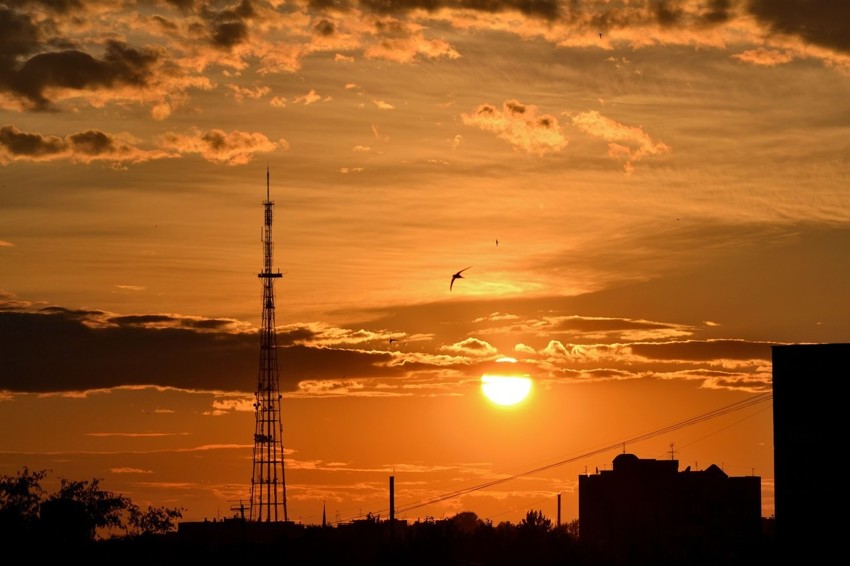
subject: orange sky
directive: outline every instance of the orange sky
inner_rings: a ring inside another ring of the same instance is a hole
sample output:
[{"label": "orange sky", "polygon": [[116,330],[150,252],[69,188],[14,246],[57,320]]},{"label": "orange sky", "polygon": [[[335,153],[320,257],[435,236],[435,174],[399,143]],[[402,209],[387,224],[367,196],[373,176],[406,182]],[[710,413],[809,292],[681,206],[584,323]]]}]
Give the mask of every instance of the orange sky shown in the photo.
[{"label": "orange sky", "polygon": [[[729,474],[762,476],[764,515],[773,513],[772,407],[769,400],[772,344],[850,341],[850,192],[850,8],[836,2],[776,0],[584,0],[573,2],[298,2],[112,1],[91,3],[22,1],[0,4],[0,372],[0,474],[48,468],[52,480],[101,478],[103,487],[146,504],[184,507],[187,521],[226,515],[248,495],[259,347],[262,204],[268,167],[274,211],[274,264],[285,274],[276,284],[289,518],[318,524],[324,503],[331,521],[387,513],[389,476],[393,475],[401,518],[440,517],[467,509],[494,521],[518,521],[533,507],[554,520],[559,492],[565,521],[577,518],[577,475],[609,466],[621,448],[646,458],[675,458],[697,470],[716,463]],[[514,407],[498,407],[481,395],[480,377],[505,355],[534,380],[530,398]],[[466,494],[427,505],[421,503],[458,491]],[[710,418],[699,418],[738,403],[741,408]]]}]

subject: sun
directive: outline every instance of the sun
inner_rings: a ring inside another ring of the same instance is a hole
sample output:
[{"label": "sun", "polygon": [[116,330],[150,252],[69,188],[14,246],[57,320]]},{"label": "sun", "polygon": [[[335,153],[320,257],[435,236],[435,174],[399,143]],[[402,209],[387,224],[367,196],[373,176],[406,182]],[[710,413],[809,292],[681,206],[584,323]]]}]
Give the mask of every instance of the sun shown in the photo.
[{"label": "sun", "polygon": [[[509,375],[505,375],[501,372],[494,372],[494,374],[484,374],[481,378],[481,388],[484,395],[491,401],[496,404],[503,406],[510,406],[515,405],[526,399],[532,388],[532,380],[527,376],[510,375],[507,371]],[[497,361],[514,363],[517,361],[512,358],[502,358]]]},{"label": "sun", "polygon": [[499,405],[507,406],[514,405],[522,401],[527,397],[531,390],[531,381],[528,377],[505,376],[498,376],[484,375],[482,378],[482,390],[485,396],[493,402]]}]

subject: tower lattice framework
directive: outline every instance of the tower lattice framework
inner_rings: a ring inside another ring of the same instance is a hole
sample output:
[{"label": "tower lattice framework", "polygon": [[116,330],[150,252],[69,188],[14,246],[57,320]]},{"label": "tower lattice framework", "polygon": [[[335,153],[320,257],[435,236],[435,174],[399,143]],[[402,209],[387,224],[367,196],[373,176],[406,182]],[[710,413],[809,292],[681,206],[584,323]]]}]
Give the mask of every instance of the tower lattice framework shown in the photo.
[{"label": "tower lattice framework", "polygon": [[284,467],[283,432],[276,335],[274,282],[283,275],[272,268],[273,258],[272,227],[274,202],[270,200],[269,173],[267,168],[267,195],[263,205],[265,210],[262,237],[264,256],[263,270],[258,275],[263,287],[262,308],[262,324],[260,332],[260,360],[257,390],[255,396],[255,425],[250,505],[250,520],[263,522],[288,521]]}]

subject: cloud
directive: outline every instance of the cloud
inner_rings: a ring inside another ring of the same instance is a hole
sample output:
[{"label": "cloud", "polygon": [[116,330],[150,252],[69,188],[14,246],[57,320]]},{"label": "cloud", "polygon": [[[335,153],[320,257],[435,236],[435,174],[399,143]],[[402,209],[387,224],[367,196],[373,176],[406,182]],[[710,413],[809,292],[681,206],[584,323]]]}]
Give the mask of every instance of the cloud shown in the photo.
[{"label": "cloud", "polygon": [[[210,389],[251,391],[255,377],[256,340],[251,334],[209,333],[187,328],[150,328],[137,323],[124,324],[119,317],[108,323],[104,322],[104,313],[53,309],[46,309],[36,312],[0,312],[0,349],[4,363],[0,371],[0,389],[37,392],[68,391],[110,388],[125,385],[165,385],[191,389],[202,384],[205,376]],[[178,352],[181,348],[185,354],[181,358]],[[202,352],[211,348],[209,355]]]},{"label": "cloud", "polygon": [[253,395],[237,397],[218,398],[212,401],[211,414],[217,416],[234,412],[253,412],[255,409],[254,405],[255,399]]},{"label": "cloud", "polygon": [[289,325],[281,328],[294,337],[293,344],[326,347],[339,347],[381,344],[386,344],[391,335],[388,331],[344,328],[329,325],[325,323],[314,322]]},{"label": "cloud", "polygon": [[413,63],[420,59],[437,59],[441,58],[458,59],[460,55],[451,44],[442,39],[434,39],[426,38],[422,27],[411,22],[387,17],[383,17],[373,20],[373,33],[377,40],[366,44],[363,51],[364,57],[376,59],[384,59],[400,63]]},{"label": "cloud", "polygon": [[508,142],[516,149],[539,155],[560,150],[567,146],[568,141],[561,132],[560,125],[556,117],[548,114],[539,114],[536,106],[523,104],[516,100],[506,100],[500,109],[490,104],[482,104],[474,112],[460,115],[464,124],[494,133],[500,138]]},{"label": "cloud", "polygon": [[[626,279],[619,286],[575,296],[544,296],[462,302],[445,302],[348,311],[345,315],[364,322],[337,325],[309,323],[279,327],[282,391],[303,394],[371,394],[458,395],[490,359],[510,352],[529,368],[530,374],[551,384],[597,379],[664,379],[699,380],[700,387],[757,388],[769,367],[770,344],[754,340],[716,340],[717,328],[705,321],[721,321],[726,336],[750,336],[753,329],[737,320],[762,320],[779,340],[832,339],[847,311],[847,301],[838,300],[793,319],[779,305],[826,292],[840,298],[846,277],[835,266],[845,265],[848,231],[832,229],[808,233],[803,225],[789,230],[713,226],[709,237],[696,225],[687,230],[675,223],[674,231],[664,229],[649,237],[635,238],[627,229],[619,236],[642,250],[637,259],[622,255],[620,238],[609,242],[612,250],[581,250],[582,259],[627,272],[645,261],[654,277],[649,280]],[[73,393],[131,385],[247,393],[256,388],[257,335],[254,326],[223,318],[190,317],[172,313],[118,313],[32,304],[0,291],[0,390]],[[559,254],[550,265],[574,272],[573,258]],[[790,260],[807,276],[802,282],[784,277]],[[711,263],[687,262],[679,253],[695,249]],[[803,327],[808,321],[823,321],[814,334]],[[573,313],[623,313],[619,316],[577,315]],[[302,392],[297,384],[303,381],[315,382]],[[210,412],[231,410],[224,404]],[[651,319],[641,318],[646,311],[655,313]],[[390,336],[404,341],[388,344]]]},{"label": "cloud", "polygon": [[46,91],[55,89],[78,91],[127,86],[142,89],[149,85],[161,56],[161,52],[151,49],[135,49],[122,42],[110,40],[106,43],[104,55],[100,59],[78,49],[68,49],[57,51],[40,52],[25,60],[19,65],[4,64],[0,58],[0,83],[4,84],[12,94],[26,101],[26,106],[36,110],[45,110],[51,108],[51,101],[45,96]]},{"label": "cloud", "polygon": [[379,139],[381,141],[385,142],[389,141],[390,137],[380,132],[379,128],[376,125],[372,124],[371,126],[371,130],[375,138]]},{"label": "cloud", "polygon": [[777,343],[767,342],[753,342],[741,340],[709,340],[707,341],[686,341],[651,344],[632,344],[631,349],[634,354],[655,360],[707,361],[712,360],[727,360],[750,361],[755,360],[766,362],[772,359],[772,347]]},{"label": "cloud", "polygon": [[565,344],[558,340],[552,340],[538,353],[552,362],[568,361],[579,362],[597,362],[603,360],[613,361],[614,360],[625,361],[634,359],[629,346],[620,344]]},{"label": "cloud", "polygon": [[307,93],[303,95],[293,98],[292,103],[308,105],[324,100],[327,101],[331,100],[331,97],[327,97],[323,99],[315,90],[316,89],[312,89]]},{"label": "cloud", "polygon": [[662,142],[656,142],[645,132],[641,128],[626,126],[602,115],[597,111],[589,111],[578,114],[572,118],[573,125],[589,135],[601,138],[609,142],[609,156],[614,159],[625,160],[624,170],[630,174],[634,171],[633,163],[648,155],[656,155],[671,152],[670,148]]},{"label": "cloud", "polygon": [[481,317],[475,320],[475,322],[482,322],[486,321],[490,322],[495,321],[513,321],[521,319],[518,315],[498,312],[494,312],[485,317]]},{"label": "cloud", "polygon": [[247,332],[251,331],[246,323],[232,319],[226,319],[206,318],[194,316],[162,315],[129,315],[117,316],[107,315],[102,318],[104,327],[108,326],[119,327],[141,327],[151,329],[191,329],[201,332],[217,332],[221,331],[242,332]]},{"label": "cloud", "polygon": [[61,160],[86,164],[98,161],[116,164],[139,163],[152,160],[179,157],[179,154],[162,150],[145,150],[134,145],[134,138],[126,134],[112,134],[93,129],[68,135],[64,137],[34,133],[26,133],[11,125],[0,127],[0,164],[4,165],[14,162],[41,162]]},{"label": "cloud", "polygon": [[670,379],[696,381],[701,382],[701,387],[705,389],[721,390],[729,390],[756,393],[770,392],[772,388],[772,372],[768,367],[761,371],[750,372],[740,371],[732,371],[704,368],[679,371],[654,373],[653,377],[660,379]]},{"label": "cloud", "polygon": [[[249,35],[247,26],[245,22],[237,19],[230,19],[225,17],[220,20],[210,23],[210,39],[213,44],[219,47],[228,48],[247,41]],[[250,6],[250,2],[244,2],[239,6]]]},{"label": "cloud", "polygon": [[157,438],[165,436],[189,436],[189,432],[90,432],[85,435],[88,436],[93,436],[99,438],[108,438],[116,436],[124,438]]},{"label": "cloud", "polygon": [[214,163],[229,165],[244,165],[251,162],[255,154],[273,152],[280,148],[288,150],[288,142],[282,139],[277,142],[272,142],[263,133],[235,131],[227,132],[217,129],[213,129],[205,132],[197,130],[188,135],[184,135],[173,133],[166,134],[161,140],[161,144],[168,149],[182,153],[197,153],[205,159]]},{"label": "cloud", "polygon": [[615,317],[588,317],[573,315],[564,316],[550,315],[539,317],[521,317],[514,315],[501,315],[495,313],[489,317],[477,319],[476,322],[487,322],[493,324],[481,326],[478,332],[482,335],[495,336],[509,334],[513,335],[526,334],[542,336],[568,335],[587,340],[614,340],[633,341],[671,339],[679,337],[688,337],[694,334],[694,329],[686,325]]},{"label": "cloud", "polygon": [[626,329],[631,330],[636,329],[645,330],[649,329],[656,330],[660,329],[665,330],[675,326],[668,323],[662,323],[643,320],[635,320],[620,318],[568,316],[566,317],[553,317],[548,320],[552,323],[551,329],[554,331],[575,330],[585,333],[590,332],[603,332],[618,331]]},{"label": "cloud", "polygon": [[478,358],[490,358],[498,355],[498,350],[490,344],[482,340],[474,338],[469,338],[457,343],[444,346],[440,350],[467,355]]},{"label": "cloud", "polygon": [[745,62],[761,66],[766,66],[770,67],[789,62],[793,60],[793,55],[786,51],[780,51],[761,48],[748,50],[733,55],[733,57]]},{"label": "cloud", "polygon": [[[156,387],[218,392],[207,414],[213,416],[251,410],[251,392],[256,389],[257,330],[237,321],[166,314],[122,315],[96,310],[75,310],[52,306],[37,308],[10,298],[0,306],[0,391],[50,393],[78,396],[120,388]],[[415,341],[415,334],[311,324],[280,327],[277,333],[281,370],[280,389],[290,395],[316,397],[343,396],[458,395],[464,383],[494,369],[494,361],[503,356],[491,342],[472,336],[427,350],[433,340]],[[702,379],[704,387],[739,388],[764,383],[764,373],[769,366],[770,344],[737,340],[699,340],[594,344],[570,343],[552,339],[537,348],[527,342],[512,342],[518,361],[509,368],[545,381],[631,379],[653,376],[659,379]],[[665,327],[664,323],[599,318],[551,317],[559,326],[570,325],[577,339],[583,330],[596,334],[599,329],[634,326]],[[387,336],[408,336],[402,349],[389,346]],[[529,335],[516,331],[514,341]],[[478,317],[480,326],[489,317]]]},{"label": "cloud", "polygon": [[246,99],[258,99],[265,96],[271,92],[271,88],[267,86],[243,87],[237,84],[226,84],[227,88],[231,90],[233,94],[233,98],[238,102],[242,102]]},{"label": "cloud", "polygon": [[[0,107],[20,111],[52,111],[65,110],[57,103],[72,100],[98,108],[112,102],[147,104],[154,119],[163,119],[184,102],[189,88],[210,89],[212,84],[196,65],[186,64],[185,51],[172,51],[162,37],[176,37],[174,30],[179,28],[171,20],[160,17],[147,20],[132,16],[133,12],[122,12],[110,6],[59,2],[21,2],[16,6],[0,5],[0,84]],[[130,36],[152,40],[149,45],[135,46],[130,44]]]},{"label": "cloud", "polygon": [[317,34],[324,36],[332,36],[335,32],[335,27],[334,23],[326,19],[322,19],[314,25],[314,29]]},{"label": "cloud", "polygon": [[399,2],[317,0],[280,8],[277,2],[236,2],[219,7],[216,3],[179,1],[157,2],[155,12],[125,9],[126,4],[22,1],[0,5],[0,107],[25,111],[63,110],[58,103],[73,100],[94,106],[130,102],[149,106],[152,117],[161,121],[187,102],[192,89],[212,89],[215,85],[206,74],[214,67],[238,73],[250,68],[260,74],[297,72],[306,56],[327,53],[339,61],[352,61],[360,57],[412,65],[423,60],[458,59],[462,53],[448,41],[457,32],[494,31],[563,46],[602,49],[626,47],[633,50],[656,45],[691,45],[725,49],[729,45],[752,44],[736,57],[752,64],[775,64],[793,57],[810,57],[845,70],[850,69],[850,30],[847,3],[812,0],[802,10],[800,0],[709,0],[698,2],[642,0],[576,0],[566,3],[557,1],[481,0],[406,0]]},{"label": "cloud", "polygon": [[567,316],[569,317],[545,317],[537,327],[537,332],[566,333],[573,333],[582,335],[586,339],[600,339],[604,337],[612,337],[629,340],[646,340],[689,336],[693,334],[693,330],[688,326],[644,320],[635,320],[623,318]]},{"label": "cloud", "polygon": [[144,291],[146,287],[134,285],[120,285],[116,284],[115,287],[122,290],[123,291]]},{"label": "cloud", "polygon": [[[76,310],[50,306],[32,310],[26,303],[10,300],[0,302],[0,391],[79,392],[126,386],[157,386],[209,391],[252,392],[256,387],[258,339],[256,329],[231,320],[156,314],[140,315],[121,315],[95,310]],[[300,345],[312,335],[305,327],[280,328],[277,335],[281,367],[287,368],[281,375],[281,390],[296,391],[301,380],[323,380],[346,374],[352,379],[402,376],[412,364],[391,365],[393,354],[387,351],[346,349]],[[340,329],[338,341],[351,341],[358,331]],[[213,410],[235,409],[234,404],[222,403]]]},{"label": "cloud", "polygon": [[420,0],[404,0],[390,4],[376,0],[362,0],[358,3],[364,10],[379,14],[387,14],[410,11],[421,9],[427,5],[427,9],[433,12],[447,8],[457,8],[462,10],[479,11],[491,13],[514,12],[529,16],[537,17],[549,21],[556,19],[561,12],[558,0],[542,0],[530,3],[519,0],[498,0],[491,2],[483,2],[479,0],[461,0],[454,2],[447,0],[436,0],[425,3]]},{"label": "cloud", "polygon": [[362,381],[345,379],[339,380],[304,380],[299,383],[298,388],[294,395],[298,397],[337,397],[341,396],[350,397],[390,397],[407,396],[411,394],[407,393],[403,393],[395,391],[382,391],[367,387]]},{"label": "cloud", "polygon": [[109,468],[110,473],[119,474],[150,474],[155,473],[151,470],[147,470],[138,468],[123,467],[119,468]]},{"label": "cloud", "polygon": [[727,390],[733,390],[751,393],[763,393],[772,392],[772,373],[765,372],[759,377],[744,374],[740,374],[727,377],[709,376],[703,380],[702,387],[706,389]]},{"label": "cloud", "polygon": [[808,43],[833,49],[845,53],[850,53],[850,5],[846,2],[836,2],[829,0],[811,0],[803,2],[799,0],[751,0],[746,5],[748,12],[753,15],[773,33],[796,36]]}]

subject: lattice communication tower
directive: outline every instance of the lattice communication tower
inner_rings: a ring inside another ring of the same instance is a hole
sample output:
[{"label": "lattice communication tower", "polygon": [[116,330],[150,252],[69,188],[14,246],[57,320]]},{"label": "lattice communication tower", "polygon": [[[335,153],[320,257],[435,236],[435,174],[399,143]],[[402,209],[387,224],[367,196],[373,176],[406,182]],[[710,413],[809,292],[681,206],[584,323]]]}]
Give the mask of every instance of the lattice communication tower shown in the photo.
[{"label": "lattice communication tower", "polygon": [[261,237],[264,253],[263,271],[258,274],[263,289],[262,306],[262,325],[260,333],[260,358],[258,384],[255,396],[255,425],[250,505],[250,521],[276,522],[281,520],[288,521],[284,469],[283,431],[276,337],[274,283],[283,274],[272,269],[273,254],[272,231],[273,209],[274,203],[270,199],[269,172],[267,167],[267,197],[263,204],[265,211]]}]

